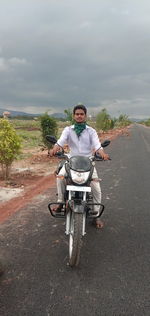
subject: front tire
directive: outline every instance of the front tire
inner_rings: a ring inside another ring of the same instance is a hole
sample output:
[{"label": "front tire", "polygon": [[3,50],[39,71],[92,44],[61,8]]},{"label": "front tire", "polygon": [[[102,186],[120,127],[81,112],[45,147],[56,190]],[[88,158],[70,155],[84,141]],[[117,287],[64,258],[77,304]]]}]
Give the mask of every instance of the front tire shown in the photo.
[{"label": "front tire", "polygon": [[72,266],[76,266],[79,264],[80,256],[80,252],[82,244],[82,236],[83,218],[83,214],[77,213],[72,212],[71,216],[70,225],[69,244],[69,265]]}]

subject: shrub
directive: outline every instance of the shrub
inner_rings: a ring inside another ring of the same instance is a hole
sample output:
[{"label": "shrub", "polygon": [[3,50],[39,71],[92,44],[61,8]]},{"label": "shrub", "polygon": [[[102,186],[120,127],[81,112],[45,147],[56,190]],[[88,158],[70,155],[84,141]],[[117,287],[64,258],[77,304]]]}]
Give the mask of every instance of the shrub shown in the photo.
[{"label": "shrub", "polygon": [[9,176],[12,163],[17,157],[20,152],[21,146],[21,140],[19,136],[17,135],[15,130],[7,119],[0,119],[0,162],[2,170],[2,174],[3,178],[7,179]]},{"label": "shrub", "polygon": [[115,127],[121,128],[124,127],[129,126],[127,125],[131,124],[131,122],[128,117],[127,115],[123,114],[121,114],[118,119],[117,119],[115,123]]},{"label": "shrub", "polygon": [[148,119],[148,120],[144,122],[146,126],[150,126],[150,119]]},{"label": "shrub", "polygon": [[65,109],[64,112],[66,116],[66,120],[70,122],[72,125],[74,122],[72,113],[72,109]]},{"label": "shrub", "polygon": [[106,109],[101,109],[103,110],[99,113],[98,114],[96,117],[96,128],[99,129],[103,130],[104,131],[108,130],[114,127],[114,122],[111,118],[109,114],[108,114]]},{"label": "shrub", "polygon": [[49,155],[49,151],[52,146],[48,141],[47,143],[46,136],[47,135],[52,135],[56,137],[57,137],[58,128],[56,120],[52,117],[49,116],[47,112],[41,116],[40,119],[41,126],[42,132],[42,138],[43,142],[48,149],[48,153]]}]

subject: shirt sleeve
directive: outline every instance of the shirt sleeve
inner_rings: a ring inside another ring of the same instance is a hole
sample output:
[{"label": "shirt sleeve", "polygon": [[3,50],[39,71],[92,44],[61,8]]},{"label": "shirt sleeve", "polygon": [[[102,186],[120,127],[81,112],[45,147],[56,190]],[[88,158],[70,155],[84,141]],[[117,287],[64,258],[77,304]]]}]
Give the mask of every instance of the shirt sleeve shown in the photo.
[{"label": "shirt sleeve", "polygon": [[57,144],[62,147],[66,144],[68,143],[69,129],[69,127],[65,127],[59,139],[58,138]]},{"label": "shirt sleeve", "polygon": [[99,139],[98,135],[95,129],[91,128],[90,133],[91,139],[91,143],[92,147],[94,150],[103,149],[101,145],[101,143]]}]

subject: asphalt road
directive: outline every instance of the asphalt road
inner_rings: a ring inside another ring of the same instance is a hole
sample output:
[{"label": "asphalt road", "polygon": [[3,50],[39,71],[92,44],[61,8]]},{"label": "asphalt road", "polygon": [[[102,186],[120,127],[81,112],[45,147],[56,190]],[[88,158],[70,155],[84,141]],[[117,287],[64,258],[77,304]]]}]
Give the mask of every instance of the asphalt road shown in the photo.
[{"label": "asphalt road", "polygon": [[1,254],[5,262],[5,272],[0,281],[0,315],[5,316],[59,316],[63,315],[68,316],[102,316],[146,316],[150,315],[150,249],[149,245],[150,237],[150,231],[149,226],[150,218],[150,129],[135,124],[130,131],[130,136],[120,136],[114,140],[106,151],[111,155],[112,160],[98,163],[99,175],[102,179],[103,201],[106,207],[103,217],[105,225],[102,230],[98,230],[89,223],[87,227],[87,234],[84,239],[79,268],[68,267],[68,251],[67,238],[64,234],[64,220],[51,218],[48,212],[47,205],[49,200],[55,197],[55,187],[34,198],[30,204],[15,214],[0,226]]}]

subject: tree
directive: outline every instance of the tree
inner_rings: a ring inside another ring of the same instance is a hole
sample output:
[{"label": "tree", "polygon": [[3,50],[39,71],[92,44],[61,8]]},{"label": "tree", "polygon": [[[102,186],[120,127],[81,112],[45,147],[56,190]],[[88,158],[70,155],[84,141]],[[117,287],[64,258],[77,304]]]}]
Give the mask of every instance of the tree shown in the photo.
[{"label": "tree", "polygon": [[66,115],[66,120],[72,123],[73,123],[73,121],[72,110],[70,109],[65,109],[64,112]]},{"label": "tree", "polygon": [[119,128],[127,126],[130,124],[131,124],[131,122],[126,114],[121,114],[115,123],[116,128],[117,127],[121,127]]},{"label": "tree", "polygon": [[150,118],[144,122],[146,126],[150,126]]},{"label": "tree", "polygon": [[108,130],[114,127],[114,123],[109,114],[108,114],[106,109],[104,107],[101,112],[97,114],[96,119],[96,128],[99,129],[103,130],[104,131]]},{"label": "tree", "polygon": [[4,179],[7,179],[9,176],[12,163],[17,157],[20,152],[21,146],[21,140],[19,136],[17,135],[15,130],[11,124],[8,120],[3,118],[4,119],[0,119],[0,162],[2,170],[2,175]]},{"label": "tree", "polygon": [[40,115],[40,120],[42,132],[42,136],[43,142],[48,149],[48,153],[49,155],[49,151],[52,146],[46,139],[46,135],[52,135],[56,137],[57,137],[58,128],[57,123],[55,119],[55,118],[49,116],[47,112],[46,113],[41,116]]}]

